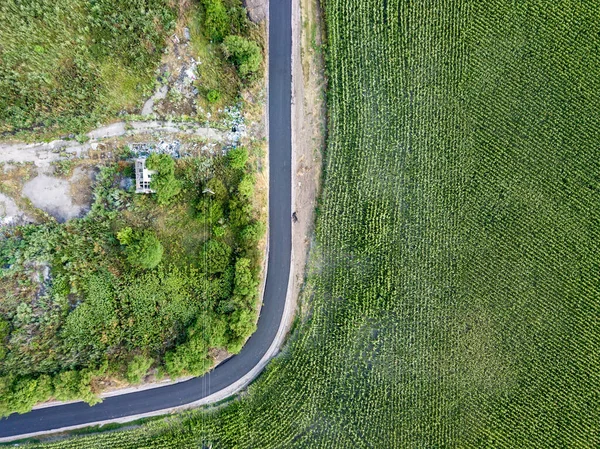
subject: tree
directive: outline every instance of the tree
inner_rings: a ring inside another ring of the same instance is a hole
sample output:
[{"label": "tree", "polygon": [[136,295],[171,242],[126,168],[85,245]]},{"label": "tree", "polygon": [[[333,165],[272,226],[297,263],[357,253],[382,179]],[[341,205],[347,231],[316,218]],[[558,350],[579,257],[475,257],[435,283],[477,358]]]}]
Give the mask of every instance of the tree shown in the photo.
[{"label": "tree", "polygon": [[224,5],[223,5],[222,0],[202,0],[202,4],[204,8],[204,32],[207,38],[218,43],[222,42],[225,37],[228,33],[230,29],[230,20]]},{"label": "tree", "polygon": [[136,355],[130,363],[128,364],[126,377],[129,382],[133,384],[137,384],[141,382],[146,375],[153,362],[153,358],[148,358],[142,355]]},{"label": "tree", "polygon": [[199,260],[201,267],[203,267],[207,273],[212,274],[221,273],[225,271],[229,265],[232,251],[231,247],[225,243],[211,239],[204,243],[200,252]]},{"label": "tree", "polygon": [[132,265],[144,269],[151,269],[156,267],[161,261],[164,250],[162,245],[154,233],[149,230],[133,230],[128,227],[118,232],[117,237],[121,244],[125,245],[124,251],[128,261]]},{"label": "tree", "polygon": [[248,309],[236,310],[238,311],[233,312],[230,318],[230,328],[233,334],[237,337],[246,338],[252,334],[256,328],[256,313],[252,310]]},{"label": "tree", "polygon": [[195,376],[202,374],[212,366],[213,361],[208,355],[208,346],[206,341],[199,335],[195,335],[182,345],[178,346],[175,350],[168,352],[165,357],[165,367],[167,371],[172,378],[178,377],[185,373]]},{"label": "tree", "polygon": [[262,62],[262,55],[260,47],[254,42],[240,36],[227,36],[224,40],[223,45],[223,49],[226,56],[233,62],[237,69],[240,76],[244,78],[256,73],[259,69]]},{"label": "tree", "polygon": [[57,400],[67,401],[79,398],[80,381],[81,379],[80,373],[76,371],[64,371],[54,377],[54,394]]},{"label": "tree", "polygon": [[101,400],[92,392],[90,383],[97,373],[93,370],[86,369],[81,371],[64,371],[55,376],[53,380],[54,396],[59,400],[65,401],[77,399],[81,399],[92,405]]},{"label": "tree", "polygon": [[148,169],[156,171],[156,173],[152,176],[152,180],[150,185],[151,189],[156,190],[156,199],[159,205],[164,205],[169,204],[172,198],[178,194],[181,190],[181,182],[175,178],[174,161],[171,157],[165,154],[152,153],[145,162]]}]

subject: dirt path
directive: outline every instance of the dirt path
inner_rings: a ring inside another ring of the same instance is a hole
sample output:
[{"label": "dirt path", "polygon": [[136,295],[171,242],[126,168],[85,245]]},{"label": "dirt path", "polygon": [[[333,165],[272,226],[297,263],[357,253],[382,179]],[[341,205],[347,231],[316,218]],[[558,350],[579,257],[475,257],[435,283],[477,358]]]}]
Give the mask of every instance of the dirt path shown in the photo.
[{"label": "dirt path", "polygon": [[321,43],[321,18],[318,0],[293,0],[292,17],[292,77],[293,81],[292,100],[292,209],[297,219],[292,227],[292,268],[290,290],[292,301],[296,303],[304,283],[306,272],[305,268],[313,234],[316,199],[320,190],[322,152],[325,142],[326,117],[324,100],[324,65],[322,55],[318,50]]},{"label": "dirt path", "polygon": [[32,144],[20,143],[0,143],[0,163],[15,163],[34,162],[37,167],[48,167],[52,162],[65,158],[59,153],[64,152],[80,157],[97,143],[104,139],[128,135],[133,135],[153,132],[182,133],[203,137],[210,141],[227,142],[228,138],[226,133],[216,129],[203,127],[197,123],[152,121],[136,121],[132,122],[118,122],[93,130],[86,135],[90,139],[83,144],[73,140],[57,140],[46,143],[36,143]]}]

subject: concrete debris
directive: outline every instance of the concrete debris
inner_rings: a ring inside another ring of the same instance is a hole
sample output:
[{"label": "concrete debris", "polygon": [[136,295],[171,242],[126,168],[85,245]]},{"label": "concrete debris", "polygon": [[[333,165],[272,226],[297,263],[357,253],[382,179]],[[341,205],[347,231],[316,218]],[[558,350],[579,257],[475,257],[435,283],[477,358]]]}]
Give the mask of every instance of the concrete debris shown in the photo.
[{"label": "concrete debris", "polygon": [[177,158],[181,157],[181,142],[177,140],[171,141],[166,141],[162,140],[156,144],[152,143],[133,143],[129,145],[132,152],[138,157],[146,157],[153,153],[163,154],[167,154],[173,158]]},{"label": "concrete debris", "polygon": [[226,108],[224,112],[227,114],[227,118],[225,119],[223,124],[230,130],[227,134],[227,139],[231,142],[233,146],[236,146],[242,138],[246,136],[246,126],[244,117],[242,113],[239,105],[232,108]]}]

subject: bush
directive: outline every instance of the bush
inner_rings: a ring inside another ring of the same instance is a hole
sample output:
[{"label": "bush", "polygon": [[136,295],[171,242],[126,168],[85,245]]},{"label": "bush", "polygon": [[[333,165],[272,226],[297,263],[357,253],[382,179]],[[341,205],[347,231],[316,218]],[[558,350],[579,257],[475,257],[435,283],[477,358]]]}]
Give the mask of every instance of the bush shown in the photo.
[{"label": "bush", "polygon": [[81,377],[79,372],[75,371],[65,371],[54,377],[54,387],[56,399],[66,401],[80,398],[79,394]]},{"label": "bush", "polygon": [[229,167],[236,169],[243,169],[245,166],[248,159],[248,151],[243,147],[237,147],[229,151],[227,155],[227,159]]},{"label": "bush", "polygon": [[253,211],[252,204],[244,198],[234,197],[229,203],[229,218],[231,226],[238,230],[250,224]]},{"label": "bush", "polygon": [[91,390],[90,382],[96,374],[93,370],[86,370],[78,371],[64,371],[55,376],[53,380],[54,394],[55,398],[59,400],[66,401],[80,399],[92,405],[101,401]]},{"label": "bush", "polygon": [[225,185],[222,180],[217,177],[213,177],[206,183],[205,190],[209,190],[211,192],[206,192],[206,194],[219,201],[226,201],[228,197],[228,191]]},{"label": "bush", "polygon": [[260,47],[254,42],[240,36],[228,36],[224,39],[223,48],[225,54],[235,65],[241,78],[246,78],[258,71],[262,62],[262,55]]},{"label": "bush", "polygon": [[222,42],[225,37],[228,33],[230,29],[230,21],[226,10],[221,0],[202,0],[202,4],[204,8],[204,32],[207,38],[218,43]]},{"label": "bush", "polygon": [[118,280],[106,272],[100,272],[90,276],[85,286],[86,292],[86,299],[67,315],[60,334],[65,346],[65,352],[70,354],[71,359],[79,363],[84,363],[90,361],[97,363],[102,361],[106,356],[106,352],[110,345],[118,343],[119,337],[119,327],[118,306],[115,296],[115,290],[114,286]]},{"label": "bush", "polygon": [[235,341],[236,338],[244,339],[250,336],[256,330],[256,313],[254,310],[246,309],[238,310],[232,313],[229,326],[233,336]]},{"label": "bush", "polygon": [[246,304],[252,306],[251,301],[250,301],[256,294],[256,290],[258,283],[256,280],[251,268],[251,260],[247,258],[242,257],[237,259],[235,266],[234,295],[237,302]]},{"label": "bush", "polygon": [[242,178],[238,186],[238,192],[241,197],[248,199],[253,196],[254,192],[255,180],[254,176],[250,174],[245,174]]},{"label": "bush", "polygon": [[220,91],[213,89],[212,89],[208,91],[207,97],[207,101],[212,104],[213,104],[219,101],[221,97],[221,95]]},{"label": "bush", "polygon": [[128,381],[133,384],[137,384],[141,382],[146,375],[154,360],[146,357],[142,355],[136,355],[130,363],[128,364],[126,377]]},{"label": "bush", "polygon": [[120,242],[125,245],[124,251],[128,261],[133,266],[144,269],[151,269],[156,267],[160,262],[162,258],[164,250],[162,245],[154,233],[149,230],[135,231],[130,228],[125,228],[116,235]]}]

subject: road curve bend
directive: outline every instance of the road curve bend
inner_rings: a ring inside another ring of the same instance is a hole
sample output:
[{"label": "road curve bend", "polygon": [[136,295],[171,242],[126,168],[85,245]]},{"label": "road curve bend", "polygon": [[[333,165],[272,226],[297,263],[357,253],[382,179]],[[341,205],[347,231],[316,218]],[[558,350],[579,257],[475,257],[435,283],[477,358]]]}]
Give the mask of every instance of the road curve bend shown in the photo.
[{"label": "road curve bend", "polygon": [[167,386],[106,398],[103,402],[92,407],[82,402],[37,409],[22,415],[15,414],[0,420],[0,442],[41,433],[79,427],[89,424],[124,420],[132,416],[159,414],[190,404],[199,403],[222,391],[233,393],[248,382],[243,380],[255,376],[261,371],[282,333],[281,325],[285,307],[290,273],[291,239],[291,55],[292,40],[291,19],[291,0],[271,0],[269,7],[269,155],[270,177],[269,200],[269,243],[268,266],[262,307],[257,328],[240,353],[221,364],[207,375]]}]

